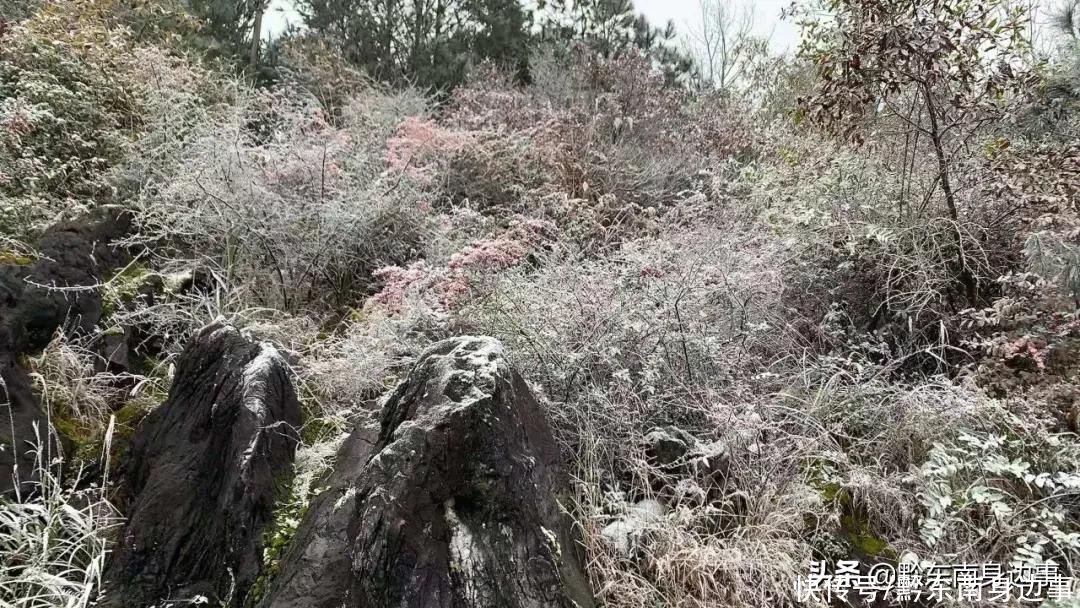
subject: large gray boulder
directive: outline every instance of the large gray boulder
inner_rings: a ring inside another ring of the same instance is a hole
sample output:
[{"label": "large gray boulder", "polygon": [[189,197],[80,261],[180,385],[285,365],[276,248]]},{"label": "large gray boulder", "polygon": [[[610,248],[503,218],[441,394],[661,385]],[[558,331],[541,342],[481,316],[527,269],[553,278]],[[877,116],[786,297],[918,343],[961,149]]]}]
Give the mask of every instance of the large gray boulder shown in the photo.
[{"label": "large gray boulder", "polygon": [[128,519],[106,570],[102,607],[143,608],[202,596],[214,605],[237,606],[262,570],[263,531],[272,521],[277,482],[289,477],[298,437],[300,409],[287,364],[271,345],[253,342],[232,327],[218,322],[203,329],[181,355],[168,399],[141,423],[122,467],[120,485],[127,498],[124,512]]},{"label": "large gray boulder", "polygon": [[360,425],[343,447],[329,488],[314,501],[260,606],[278,608],[587,608],[594,605],[568,519],[558,503],[566,488],[557,447],[541,409],[522,378],[510,366],[500,343],[490,338],[461,337],[440,342],[425,352],[409,375],[385,401],[378,428]]}]

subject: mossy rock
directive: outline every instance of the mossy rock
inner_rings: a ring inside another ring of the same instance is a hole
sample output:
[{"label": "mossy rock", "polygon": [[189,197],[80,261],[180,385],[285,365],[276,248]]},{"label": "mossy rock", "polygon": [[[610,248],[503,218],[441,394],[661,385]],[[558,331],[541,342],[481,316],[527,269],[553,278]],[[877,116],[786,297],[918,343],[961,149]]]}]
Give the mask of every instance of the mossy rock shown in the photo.
[{"label": "mossy rock", "polygon": [[[57,408],[52,419],[52,423],[75,462],[86,463],[100,462],[104,453],[108,421],[103,421],[99,424],[92,424],[72,418],[66,412],[67,408]],[[129,400],[123,407],[113,413],[115,423],[108,456],[111,466],[115,467],[119,462],[119,458],[131,443],[137,427],[141,420],[164,400],[165,395],[149,394]]]},{"label": "mossy rock", "polygon": [[[820,553],[830,559],[847,559],[856,558],[874,560],[882,559],[893,560],[897,559],[897,554],[887,541],[876,534],[865,514],[854,506],[850,492],[838,483],[830,482],[820,484],[819,490],[823,503],[835,506],[840,512],[840,528],[826,538],[812,538],[812,543]],[[808,527],[814,530],[813,522],[808,522]]]},{"label": "mossy rock", "polygon": [[143,418],[164,401],[167,396],[154,394],[137,397],[129,401],[115,413],[115,424],[114,443],[117,438],[129,441]]},{"label": "mossy rock", "polygon": [[244,606],[249,607],[257,605],[263,598],[274,578],[280,572],[281,560],[293,539],[310,505],[311,495],[301,496],[294,492],[292,475],[276,482],[280,498],[276,501],[273,523],[263,533],[263,569],[252,585],[244,602]]},{"label": "mossy rock", "polygon": [[303,413],[305,419],[301,432],[301,441],[308,446],[348,432],[351,425],[345,418],[318,416],[306,409]]},{"label": "mossy rock", "polygon": [[54,415],[52,422],[53,427],[60,436],[66,450],[71,451],[73,461],[84,463],[95,461],[101,453],[102,441],[102,433],[98,430],[91,426],[71,418],[61,415]]},{"label": "mossy rock", "polygon": [[102,305],[103,315],[107,317],[135,301],[138,296],[148,293],[165,292],[165,283],[161,276],[152,272],[144,266],[139,264],[130,264],[106,282],[102,289]]},{"label": "mossy rock", "polygon": [[889,545],[887,541],[875,535],[866,520],[851,514],[841,516],[842,533],[858,555],[875,558],[884,558],[895,559],[898,555]]},{"label": "mossy rock", "polygon": [[32,257],[15,251],[7,250],[0,250],[0,266],[29,266],[35,261]]}]

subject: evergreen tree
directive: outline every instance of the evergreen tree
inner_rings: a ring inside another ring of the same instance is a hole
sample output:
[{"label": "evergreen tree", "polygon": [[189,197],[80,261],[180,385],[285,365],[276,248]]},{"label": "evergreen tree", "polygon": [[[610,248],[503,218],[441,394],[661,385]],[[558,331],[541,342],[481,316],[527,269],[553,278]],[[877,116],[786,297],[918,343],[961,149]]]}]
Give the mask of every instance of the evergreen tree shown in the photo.
[{"label": "evergreen tree", "polygon": [[199,44],[214,54],[246,59],[250,50],[253,30],[257,17],[264,10],[267,0],[187,0],[188,8],[193,16],[200,21],[199,36]]},{"label": "evergreen tree", "polygon": [[693,70],[693,61],[677,48],[674,24],[669,21],[664,28],[655,27],[643,14],[638,14],[632,0],[578,0],[571,2],[564,0],[537,0],[538,39],[543,42],[561,44],[581,40],[602,56],[609,57],[630,49],[635,49],[644,53],[659,65],[669,81],[674,81]]},{"label": "evergreen tree", "polygon": [[445,90],[462,81],[471,64],[488,59],[518,70],[527,63],[528,33],[526,14],[517,0],[301,0],[299,7],[308,27],[335,40],[348,60],[362,67],[375,78],[392,83],[414,83],[433,90]]}]

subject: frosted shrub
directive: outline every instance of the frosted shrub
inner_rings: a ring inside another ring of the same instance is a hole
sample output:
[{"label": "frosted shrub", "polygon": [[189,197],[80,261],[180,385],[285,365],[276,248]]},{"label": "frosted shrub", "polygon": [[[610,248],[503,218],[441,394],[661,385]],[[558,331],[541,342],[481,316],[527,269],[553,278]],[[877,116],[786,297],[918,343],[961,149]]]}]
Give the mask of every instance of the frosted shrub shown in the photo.
[{"label": "frosted shrub", "polygon": [[76,211],[109,201],[116,195],[109,178],[109,169],[120,161],[141,120],[138,82],[132,75],[131,43],[125,31],[112,22],[111,2],[90,0],[50,0],[33,17],[0,33],[0,232],[17,237],[36,234],[65,211]]},{"label": "frosted shrub", "polygon": [[239,285],[250,302],[292,310],[310,301],[344,306],[365,292],[370,273],[383,265],[408,261],[420,255],[427,229],[413,182],[399,175],[383,177],[383,145],[398,117],[359,110],[368,106],[386,109],[387,100],[378,90],[359,91],[337,120],[332,122],[315,99],[301,89],[284,87],[273,92],[237,88],[237,99],[193,126],[176,152],[162,157],[141,192],[138,219],[143,237],[171,257],[186,257],[221,269],[228,281]]},{"label": "frosted shrub", "polygon": [[[693,425],[705,424],[699,406],[716,394],[740,390],[733,378],[762,371],[787,338],[773,314],[781,287],[774,261],[775,243],[742,226],[747,235],[731,238],[739,229],[721,233],[712,229],[633,242],[607,260],[589,260],[565,248],[539,255],[538,266],[518,266],[497,274],[482,296],[464,300],[454,311],[463,331],[493,335],[504,341],[527,373],[554,404],[552,412],[569,445],[578,445],[580,428],[599,425],[594,436],[602,437],[604,453],[621,453],[632,427],[681,421]],[[634,407],[633,416],[617,410],[621,407]]]},{"label": "frosted shrub", "polygon": [[472,142],[473,134],[468,132],[454,131],[439,126],[432,121],[416,117],[407,117],[397,128],[393,136],[387,141],[385,157],[386,166],[390,171],[406,173],[415,178],[430,182],[435,178],[431,164],[445,155],[449,155],[459,152]]},{"label": "frosted shrub", "polygon": [[969,561],[996,560],[1017,567],[1047,563],[1072,566],[1080,556],[1080,524],[1077,519],[1074,497],[1080,489],[1080,453],[1074,439],[1059,437],[1029,426],[1016,417],[1007,417],[1000,430],[961,433],[951,443],[935,443],[926,461],[913,475],[922,490],[920,498],[925,511],[920,523],[920,534],[929,551],[953,555],[959,549]]},{"label": "frosted shrub", "polygon": [[406,267],[390,266],[377,270],[373,276],[382,282],[382,289],[368,301],[368,307],[399,314],[406,310],[408,304],[441,311],[452,309],[489,289],[499,272],[522,264],[530,254],[539,250],[555,238],[557,231],[551,223],[539,220],[526,220],[515,224],[491,238],[476,240],[451,255],[445,266],[431,266],[422,259]]},{"label": "frosted shrub", "polygon": [[663,78],[645,59],[631,52],[607,60],[575,51],[569,57],[537,59],[534,84],[523,90],[512,87],[506,76],[486,70],[455,92],[444,125],[480,135],[475,144],[450,157],[443,185],[452,202],[467,204],[497,215],[508,208],[517,213],[531,213],[556,222],[567,237],[596,251],[616,247],[623,241],[657,232],[658,219],[694,200],[712,197],[706,158],[734,154],[727,137],[747,142],[723,108],[685,103],[683,93],[665,86]]},{"label": "frosted shrub", "polygon": [[892,166],[885,151],[860,149],[833,142],[824,148],[808,139],[777,132],[772,134],[774,154],[741,175],[757,205],[772,226],[798,244],[798,259],[786,269],[787,304],[798,311],[805,336],[825,351],[857,352],[876,360],[888,358],[905,368],[938,373],[965,356],[959,351],[961,312],[971,306],[956,273],[957,239],[964,252],[965,268],[971,272],[983,297],[993,297],[997,278],[1015,265],[1015,257],[1003,254],[1010,236],[1007,230],[992,232],[982,222],[985,216],[1001,212],[997,199],[978,189],[979,167],[968,167],[970,186],[961,191],[959,200],[972,217],[958,223],[935,213],[931,198],[917,198],[911,193],[934,188],[933,168],[921,163],[903,172]]},{"label": "frosted shrub", "polygon": [[319,408],[316,413],[330,418],[371,407],[376,399],[394,386],[408,371],[408,367],[429,343],[445,335],[445,315],[418,307],[412,307],[390,315],[380,310],[363,313],[354,313],[354,318],[363,321],[353,323],[339,334],[312,344],[305,354],[299,372]]},{"label": "frosted shrub", "polygon": [[530,209],[526,194],[543,183],[539,173],[542,165],[527,135],[480,129],[474,130],[449,127],[411,116],[399,125],[393,137],[387,142],[386,165],[391,173],[405,175],[422,184],[433,207],[444,210],[460,207],[474,209],[490,215],[504,218]]}]

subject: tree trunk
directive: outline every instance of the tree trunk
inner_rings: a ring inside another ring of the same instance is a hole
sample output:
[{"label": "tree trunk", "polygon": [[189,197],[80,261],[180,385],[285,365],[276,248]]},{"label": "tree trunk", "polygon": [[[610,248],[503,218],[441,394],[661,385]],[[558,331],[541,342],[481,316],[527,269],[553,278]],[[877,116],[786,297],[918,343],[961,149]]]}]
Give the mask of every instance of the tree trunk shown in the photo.
[{"label": "tree trunk", "polygon": [[264,11],[266,7],[264,2],[260,0],[257,6],[254,18],[251,46],[250,49],[249,66],[250,70],[254,73],[258,66],[261,41],[261,33]]},{"label": "tree trunk", "polygon": [[924,83],[923,87],[926,100],[926,105],[930,122],[930,134],[938,164],[940,180],[950,218],[954,224],[956,241],[958,270],[960,282],[964,289],[969,305],[973,307],[977,306],[977,287],[975,278],[969,267],[964,253],[962,233],[960,229],[955,193],[951,185],[948,161],[942,141],[941,131],[938,120],[937,110],[930,87]]}]

